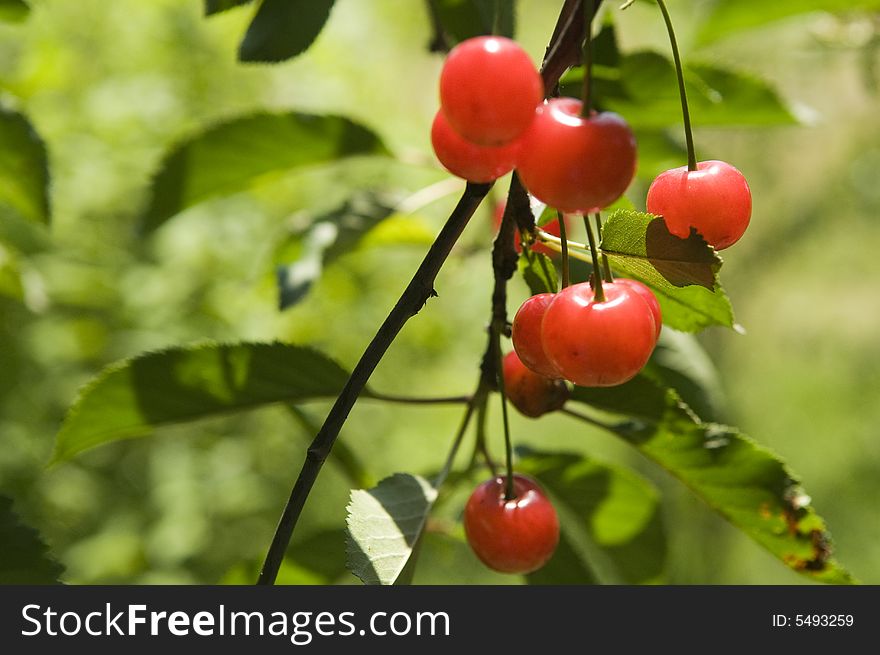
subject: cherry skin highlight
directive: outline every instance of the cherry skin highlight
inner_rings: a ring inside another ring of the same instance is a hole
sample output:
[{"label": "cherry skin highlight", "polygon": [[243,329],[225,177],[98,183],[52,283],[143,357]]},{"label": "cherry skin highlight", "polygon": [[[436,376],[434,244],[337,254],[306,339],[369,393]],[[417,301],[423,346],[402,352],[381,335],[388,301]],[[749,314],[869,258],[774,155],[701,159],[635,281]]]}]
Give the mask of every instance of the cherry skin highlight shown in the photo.
[{"label": "cherry skin highlight", "polygon": [[689,171],[686,166],[662,172],[650,186],[647,196],[647,209],[649,213],[663,216],[668,230],[674,235],[684,239],[690,235],[691,228],[695,228],[716,251],[727,248],[739,240],[749,225],[752,207],[751,191],[742,173],[734,167],[722,161],[711,160],[697,163],[697,171]]},{"label": "cherry skin highlight", "polygon": [[544,414],[560,409],[565,403],[569,395],[568,388],[562,380],[549,378],[538,374],[526,367],[513,350],[504,357],[502,369],[506,394],[507,398],[520,413],[531,418],[536,418]]},{"label": "cherry skin highlight", "polygon": [[471,495],[465,507],[463,521],[467,541],[480,560],[489,567],[499,572],[523,574],[537,570],[549,560],[556,548],[559,538],[559,524],[556,511],[536,481],[526,476],[514,474],[515,499],[505,500],[506,477],[499,477],[481,483]]},{"label": "cherry skin highlight", "polygon": [[490,146],[504,145],[521,136],[529,126],[534,116],[535,108],[542,102],[544,94],[543,82],[529,55],[513,40],[496,36],[481,36],[464,41],[451,50],[447,57],[440,75],[440,101],[442,110],[451,127],[464,138],[479,145]]},{"label": "cherry skin highlight", "polygon": [[520,147],[520,141],[515,141],[502,147],[492,147],[476,145],[459,136],[449,125],[442,113],[438,111],[432,124],[431,137],[434,152],[441,164],[453,175],[475,183],[486,183],[491,182],[511,171],[515,164]]},{"label": "cherry skin highlight", "polygon": [[590,284],[580,283],[569,287],[560,292],[546,310],[542,324],[542,343],[547,357],[563,377],[580,386],[599,387],[619,385],[633,378],[646,364],[656,344],[656,326],[652,311],[645,299],[626,284],[604,283],[605,302],[597,302]]},{"label": "cherry skin highlight", "polygon": [[647,303],[650,309],[655,322],[656,330],[656,335],[658,338],[662,327],[662,315],[659,303],[653,292],[644,284],[636,280],[628,278],[614,278],[615,284],[622,284],[628,286],[642,297]]},{"label": "cherry skin highlight", "polygon": [[517,165],[517,171],[529,192],[543,202],[563,212],[584,214],[598,211],[614,202],[623,194],[633,179],[636,168],[636,141],[628,124],[618,115],[610,112],[592,113],[588,119],[580,116],[582,101],[571,98],[555,98],[538,107],[531,126],[523,138],[523,146]]},{"label": "cherry skin highlight", "polygon": [[532,296],[523,303],[517,312],[512,323],[512,343],[519,358],[526,367],[537,374],[550,378],[558,378],[562,377],[556,366],[551,362],[546,353],[542,336],[542,324],[546,310],[554,299],[556,294],[545,293]]}]

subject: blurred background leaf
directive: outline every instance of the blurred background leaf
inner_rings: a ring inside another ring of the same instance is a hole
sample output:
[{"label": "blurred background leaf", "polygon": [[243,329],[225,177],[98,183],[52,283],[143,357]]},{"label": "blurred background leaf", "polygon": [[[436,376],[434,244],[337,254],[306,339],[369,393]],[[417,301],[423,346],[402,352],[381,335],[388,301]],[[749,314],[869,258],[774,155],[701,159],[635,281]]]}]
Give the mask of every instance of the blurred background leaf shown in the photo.
[{"label": "blurred background leaf", "polygon": [[244,62],[280,62],[298,55],[307,50],[320,33],[329,17],[335,0],[261,0],[259,8],[248,28],[239,50],[239,59]]}]

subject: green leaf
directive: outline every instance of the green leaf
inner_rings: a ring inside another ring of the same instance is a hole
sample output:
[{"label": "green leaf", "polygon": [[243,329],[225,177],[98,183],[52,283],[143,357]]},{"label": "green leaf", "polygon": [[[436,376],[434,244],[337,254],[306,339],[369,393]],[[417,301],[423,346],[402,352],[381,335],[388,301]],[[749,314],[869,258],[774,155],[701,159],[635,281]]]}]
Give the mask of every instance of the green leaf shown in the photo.
[{"label": "green leaf", "polygon": [[23,21],[28,17],[30,10],[29,5],[22,0],[0,0],[0,21],[17,23]]},{"label": "green leaf", "polygon": [[205,15],[208,16],[225,11],[232,8],[247,4],[252,0],[205,0]]},{"label": "green leaf", "polygon": [[142,217],[144,227],[147,231],[156,229],[172,216],[211,197],[231,195],[273,180],[294,169],[328,163],[346,156],[386,153],[385,148],[374,133],[359,125],[341,117],[308,115],[300,113],[274,114],[264,113],[220,124],[180,145],[166,157],[153,181],[150,201]]},{"label": "green leaf", "polygon": [[568,534],[563,527],[557,548],[550,560],[538,570],[526,575],[527,582],[531,585],[592,585],[598,582],[595,575],[586,563],[585,559],[571,542]]},{"label": "green leaf", "polygon": [[430,509],[437,496],[436,490],[422,477],[398,473],[381,481],[377,486],[367,490],[352,490],[346,522],[348,529],[347,542],[348,569],[366,584],[390,585],[395,583],[406,566],[423,530]]},{"label": "green leaf", "polygon": [[[342,207],[322,215],[315,219],[305,235],[297,235],[296,240],[301,241],[300,256],[295,262],[278,266],[276,272],[279,291],[279,308],[283,310],[294,305],[304,298],[314,283],[320,276],[324,267],[358,246],[364,236],[393,212],[391,204],[373,192],[354,195]],[[282,250],[288,249],[290,244],[282,244]]]},{"label": "green leaf", "polygon": [[515,31],[515,17],[516,9],[514,0],[428,0],[431,8],[443,29],[444,35],[448,45],[452,46],[469,38],[493,33],[496,4],[500,5],[502,13],[498,34],[512,39]]},{"label": "green leaf", "polygon": [[697,33],[698,41],[703,44],[723,38],[740,31],[763,26],[776,21],[796,15],[810,12],[823,11],[835,13],[848,13],[861,10],[880,10],[880,0],[775,0],[769,3],[758,0],[717,0],[711,4],[711,12]]},{"label": "green leaf", "polygon": [[[694,126],[767,126],[792,124],[796,121],[774,89],[768,84],[749,74],[714,65],[691,62],[685,66],[685,78],[690,112]],[[670,59],[656,52],[646,51],[626,55],[621,62],[620,78],[624,95],[600,96],[601,106],[624,115],[630,125],[637,128],[657,129],[681,124],[681,107],[674,65]]]},{"label": "green leaf", "polygon": [[46,147],[25,117],[15,112],[0,109],[0,207],[10,209],[24,220],[48,224],[50,212],[48,189],[49,178]]},{"label": "green leaf", "polygon": [[479,560],[465,541],[463,531],[456,530],[454,534],[425,531],[419,541],[419,559],[430,564],[426,566],[417,566],[413,578],[412,584],[419,585],[512,585],[521,583],[522,577],[497,572],[490,569]]},{"label": "green leaf", "polygon": [[[589,539],[589,545],[580,558],[589,557],[587,572],[593,570],[600,581],[612,583],[638,583],[657,582],[662,578],[666,555],[666,544],[659,504],[659,494],[652,485],[632,472],[606,466],[572,453],[548,453],[522,450],[523,457],[518,462],[519,469],[536,477],[554,500],[563,528],[576,545],[579,534]],[[561,556],[567,559],[572,555],[563,549]]]},{"label": "green leaf", "polygon": [[607,427],[680,480],[713,509],[791,568],[822,582],[845,584],[854,582],[851,576],[832,558],[832,543],[824,522],[813,508],[799,481],[780,458],[734,428],[701,421],[673,389],[662,387],[641,374],[622,386],[603,388],[575,388],[571,399],[601,410],[623,415],[623,421]]},{"label": "green leaf", "polygon": [[519,257],[518,266],[519,270],[533,295],[544,293],[556,293],[558,289],[558,279],[555,266],[550,258],[542,253],[527,250]]},{"label": "green leaf", "polygon": [[22,286],[21,273],[18,258],[15,253],[8,249],[0,241],[0,295],[6,296],[16,300],[22,300],[24,291]]},{"label": "green leaf", "polygon": [[0,553],[0,584],[7,585],[14,584],[18,585],[57,584],[64,569],[48,555],[48,548],[35,530],[21,523],[13,508],[13,501],[8,497],[0,496]]},{"label": "green leaf", "polygon": [[328,19],[335,0],[263,0],[242,41],[239,52],[239,60],[243,62],[263,62],[267,63],[280,62],[296,56],[306,51],[319,35]]},{"label": "green leaf", "polygon": [[334,362],[314,349],[278,343],[239,343],[235,344],[206,344],[173,348],[141,355],[110,366],[83,389],[64,421],[57,437],[53,463],[66,460],[83,451],[104,443],[147,435],[160,426],[253,408],[276,402],[296,402],[319,398],[335,397],[345,384],[349,374]]},{"label": "green leaf", "polygon": [[614,269],[626,276],[639,280],[649,286],[657,297],[661,307],[664,323],[680,331],[693,332],[712,325],[734,327],[733,311],[728,298],[721,287],[717,274],[722,264],[721,257],[694,231],[688,239],[680,239],[669,232],[662,218],[649,214],[618,209],[603,225],[600,248],[608,257]]},{"label": "green leaf", "polygon": [[724,414],[726,401],[718,373],[713,363],[694,335],[677,331],[666,327],[662,332],[644,372],[665,386],[673,388],[681,395],[683,400],[700,416],[707,420],[716,421],[721,420]]}]

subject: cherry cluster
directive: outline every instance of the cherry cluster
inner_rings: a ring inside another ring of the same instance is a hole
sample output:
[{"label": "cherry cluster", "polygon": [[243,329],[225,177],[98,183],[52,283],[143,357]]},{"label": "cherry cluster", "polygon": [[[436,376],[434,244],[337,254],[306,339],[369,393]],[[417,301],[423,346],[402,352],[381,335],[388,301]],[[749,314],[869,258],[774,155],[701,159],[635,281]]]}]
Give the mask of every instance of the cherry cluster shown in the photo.
[{"label": "cherry cluster", "polygon": [[[584,100],[562,97],[545,100],[544,82],[526,52],[515,42],[504,37],[482,36],[463,41],[449,53],[440,76],[440,105],[430,133],[436,157],[450,172],[473,183],[489,183],[515,169],[529,194],[565,216],[595,214],[620,198],[634,179],[637,163],[637,143],[629,124],[617,113],[592,110],[587,91]],[[504,358],[501,372],[507,398],[524,414],[533,418],[561,408],[570,394],[566,381],[586,387],[616,386],[633,378],[646,364],[658,340],[662,322],[660,306],[650,288],[635,280],[611,277],[608,267],[604,284],[589,226],[594,265],[592,281],[565,286],[560,292],[533,295],[518,309],[512,324],[513,351]],[[469,544],[480,559],[491,568],[505,572],[528,573],[542,566],[552,555],[559,538],[559,523],[552,505],[535,480],[509,472],[508,477],[500,476],[482,483],[467,501],[463,523]],[[670,233],[684,240],[695,231],[717,249],[727,248],[742,236],[751,218],[751,193],[739,170],[721,161],[695,162],[688,118],[684,113],[690,165],[661,173],[647,191],[647,212],[662,216]],[[544,231],[560,235],[558,221]],[[683,107],[687,101],[680,81]]]}]

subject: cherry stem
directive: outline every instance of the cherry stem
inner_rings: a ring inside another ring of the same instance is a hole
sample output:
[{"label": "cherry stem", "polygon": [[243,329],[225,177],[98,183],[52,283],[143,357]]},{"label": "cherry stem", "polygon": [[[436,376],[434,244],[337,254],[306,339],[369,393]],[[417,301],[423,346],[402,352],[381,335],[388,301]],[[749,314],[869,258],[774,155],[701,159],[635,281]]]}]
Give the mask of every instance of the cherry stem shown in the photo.
[{"label": "cherry stem", "polygon": [[419,405],[452,404],[456,404],[471,403],[473,396],[426,397],[417,397],[401,396],[371,391],[363,395],[364,399],[369,399],[393,403]]},{"label": "cherry stem", "polygon": [[600,266],[598,252],[592,228],[586,215],[584,215],[584,222],[588,238],[591,254],[593,269],[592,281],[595,300],[600,303],[605,301],[605,296],[602,284],[602,270]]},{"label": "cherry stem", "polygon": [[680,95],[688,158],[688,170],[693,171],[697,170],[697,162],[695,152],[693,136],[682,65],[676,38],[672,22],[664,0],[656,0],[664,19],[669,37],[676,71]]},{"label": "cherry stem", "polygon": [[592,48],[592,22],[598,8],[594,0],[589,1],[590,10],[585,12],[585,35],[583,49],[583,64],[584,74],[582,88],[582,101],[581,116],[585,118],[589,118],[591,114],[592,102],[592,61],[593,57]]},{"label": "cherry stem", "polygon": [[449,452],[443,468],[437,476],[433,485],[435,489],[439,489],[448,476],[452,468],[454,461],[474,412],[480,403],[484,403],[489,390],[480,380],[476,391],[469,401],[464,415]]},{"label": "cherry stem", "polygon": [[[603,251],[602,256],[603,268],[605,277],[605,281],[610,283],[613,282],[613,278],[608,257]],[[597,234],[601,239],[601,231],[602,225],[600,212],[596,212],[594,216]]]},{"label": "cherry stem", "polygon": [[476,440],[474,452],[472,458],[472,466],[476,459],[478,454],[482,455],[487,467],[490,469],[493,478],[498,476],[497,468],[488,450],[485,433],[487,410],[487,398],[483,398],[477,408],[477,415]]},{"label": "cherry stem", "polygon": [[566,227],[563,214],[561,212],[557,212],[558,221],[560,228],[561,249],[562,259],[561,268],[562,266],[562,277],[561,288],[564,289],[570,285],[570,271],[569,258],[568,241],[566,233]]},{"label": "cherry stem", "polygon": [[501,400],[503,426],[505,445],[506,473],[505,500],[511,500],[516,497],[514,483],[512,440],[510,434],[508,411],[501,350],[500,336],[501,332],[498,325],[493,323],[491,336],[493,349],[495,354],[496,378],[497,386]]},{"label": "cherry stem", "polygon": [[497,36],[501,34],[501,29],[503,14],[503,0],[494,0],[494,12],[493,21],[492,34]]}]

